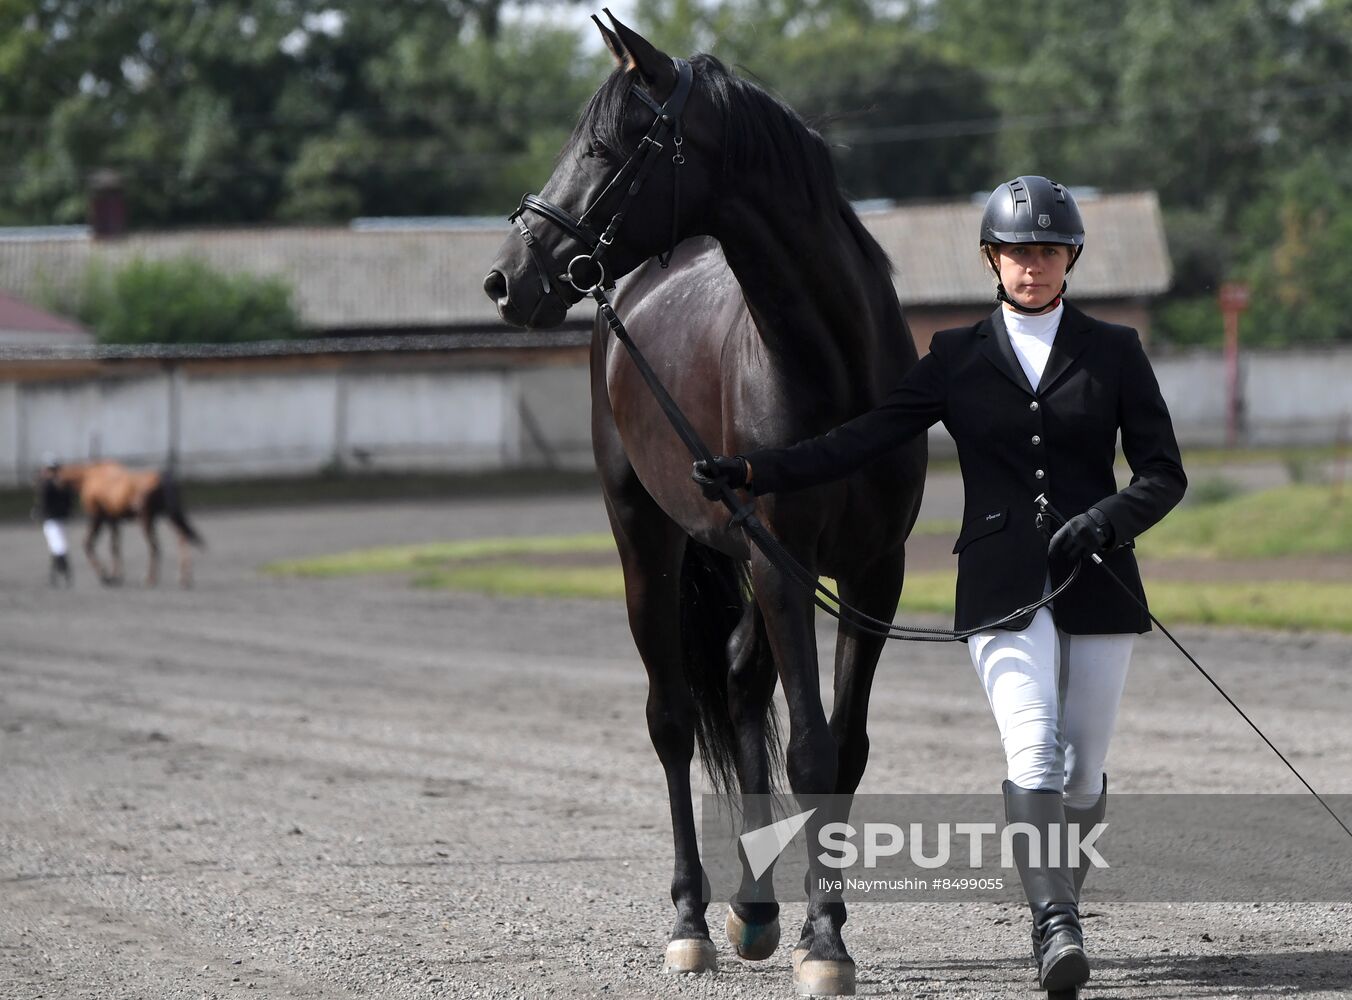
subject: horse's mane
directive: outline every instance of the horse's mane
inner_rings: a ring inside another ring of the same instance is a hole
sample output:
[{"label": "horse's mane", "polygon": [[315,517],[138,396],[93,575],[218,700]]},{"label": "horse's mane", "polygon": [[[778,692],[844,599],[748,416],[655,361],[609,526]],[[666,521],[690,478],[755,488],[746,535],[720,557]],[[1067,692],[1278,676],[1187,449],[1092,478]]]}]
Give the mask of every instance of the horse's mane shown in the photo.
[{"label": "horse's mane", "polygon": [[[792,191],[805,199],[814,210],[835,207],[849,228],[867,260],[885,275],[891,275],[891,264],[884,250],[867,230],[841,192],[827,143],[794,109],[753,82],[732,73],[713,55],[697,54],[690,59],[697,80],[725,123],[725,174],[777,174]],[[624,136],[625,115],[635,71],[617,67],[597,91],[581,114],[568,148],[576,149],[579,140],[595,140],[624,157],[634,150]]]}]

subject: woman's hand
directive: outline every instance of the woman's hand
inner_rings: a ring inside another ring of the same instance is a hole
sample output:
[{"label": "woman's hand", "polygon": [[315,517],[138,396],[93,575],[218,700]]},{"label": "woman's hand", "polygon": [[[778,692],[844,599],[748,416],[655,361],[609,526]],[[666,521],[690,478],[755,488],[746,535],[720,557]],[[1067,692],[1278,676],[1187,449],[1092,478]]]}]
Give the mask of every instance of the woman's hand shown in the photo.
[{"label": "woman's hand", "polygon": [[1107,552],[1112,546],[1114,533],[1111,523],[1097,508],[1091,507],[1087,512],[1071,518],[1057,530],[1051,539],[1048,551],[1049,559],[1062,560],[1071,565],[1077,564],[1083,560]]},{"label": "woman's hand", "polygon": [[740,456],[727,457],[717,456],[710,460],[697,460],[692,465],[692,478],[699,486],[706,499],[717,500],[721,498],[721,484],[725,483],[734,489],[743,488],[750,484],[751,472],[749,463]]}]

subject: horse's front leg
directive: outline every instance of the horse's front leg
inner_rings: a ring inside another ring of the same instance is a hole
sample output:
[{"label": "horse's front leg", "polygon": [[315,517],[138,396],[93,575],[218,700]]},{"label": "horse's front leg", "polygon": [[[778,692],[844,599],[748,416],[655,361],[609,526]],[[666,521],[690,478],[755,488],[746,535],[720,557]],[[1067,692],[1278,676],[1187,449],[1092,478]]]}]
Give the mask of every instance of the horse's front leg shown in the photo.
[{"label": "horse's front leg", "polygon": [[700,973],[717,969],[717,951],[710,939],[705,916],[708,895],[707,882],[698,849],[690,773],[695,746],[696,707],[685,676],[681,630],[680,583],[685,536],[652,502],[633,479],[627,496],[606,499],[623,569],[629,625],[648,678],[646,713],[650,738],[666,776],[674,844],[674,869],[670,892],[677,918],[666,950],[665,972]]},{"label": "horse's front leg", "polygon": [[[764,619],[757,604],[750,602],[729,642],[730,668],[728,675],[729,712],[736,736],[736,768],[743,800],[742,821],[743,834],[767,826],[775,820],[770,803],[772,759],[770,749],[778,740],[772,705],[776,680],[774,659],[767,640]],[[775,900],[773,863],[757,877],[743,852],[741,884],[729,906],[725,927],[727,937],[741,959],[759,961],[771,958],[780,941],[779,903]]]},{"label": "horse's front leg", "polygon": [[[806,822],[808,861],[806,881],[808,899],[804,941],[807,951],[795,968],[795,990],[800,995],[853,995],[855,986],[855,969],[840,933],[846,918],[840,890],[832,885],[838,873],[828,870],[819,859],[822,827],[837,820],[838,798],[833,795],[837,783],[838,751],[821,703],[814,629],[814,607],[810,590],[788,580],[758,552],[753,557],[753,580],[757,600],[765,616],[768,636],[788,705],[790,724],[785,766],[794,796],[812,798],[815,808]],[[794,553],[812,571],[812,561]]]},{"label": "horse's front leg", "polygon": [[[869,753],[867,718],[871,688],[877,665],[886,642],[883,638],[842,622],[837,633],[834,679],[834,697],[830,725],[839,753],[835,792],[838,797],[839,812],[836,819],[843,822],[848,820],[852,799],[864,775]],[[845,603],[876,619],[890,622],[895,615],[904,577],[904,549],[900,547],[893,551],[884,552],[864,568],[840,575],[838,581],[840,596]],[[809,918],[794,950],[794,961],[799,962],[810,953],[815,928]],[[843,919],[845,909],[843,904],[839,912]]]},{"label": "horse's front leg", "polygon": [[[842,622],[837,633],[833,706],[830,725],[840,753],[836,793],[847,796],[853,795],[862,780],[869,755],[867,719],[872,682],[886,639]],[[842,601],[879,621],[891,622],[896,613],[904,579],[904,547],[898,546],[895,550],[884,552],[862,569],[840,575],[838,582]]]}]

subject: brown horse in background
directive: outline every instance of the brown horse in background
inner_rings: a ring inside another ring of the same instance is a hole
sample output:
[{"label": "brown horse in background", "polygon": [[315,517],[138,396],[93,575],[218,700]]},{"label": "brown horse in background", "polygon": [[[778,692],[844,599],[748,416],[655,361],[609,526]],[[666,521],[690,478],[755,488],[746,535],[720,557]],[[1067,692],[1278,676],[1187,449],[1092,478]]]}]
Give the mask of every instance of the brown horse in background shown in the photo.
[{"label": "brown horse in background", "polygon": [[[191,546],[205,548],[205,543],[185,516],[176,483],[168,471],[132,470],[112,460],[61,466],[56,475],[56,480],[76,492],[87,520],[84,552],[103,584],[114,585],[122,583],[123,571],[120,542],[120,522],[135,519],[140,523],[149,547],[148,586],[157,585],[160,551],[155,529],[156,519],[164,515],[175,528],[179,541],[179,579],[182,587],[190,587],[192,583]],[[95,547],[99,535],[105,525],[110,529],[111,569],[106,569],[97,556]]]}]

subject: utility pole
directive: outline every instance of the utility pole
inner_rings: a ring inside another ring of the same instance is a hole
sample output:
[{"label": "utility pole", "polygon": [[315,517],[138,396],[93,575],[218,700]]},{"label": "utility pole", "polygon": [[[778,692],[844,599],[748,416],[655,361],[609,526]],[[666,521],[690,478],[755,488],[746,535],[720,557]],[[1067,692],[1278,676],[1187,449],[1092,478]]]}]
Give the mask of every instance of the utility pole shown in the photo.
[{"label": "utility pole", "polygon": [[1250,290],[1248,283],[1238,282],[1223,282],[1219,292],[1219,304],[1224,324],[1224,349],[1226,388],[1226,445],[1234,448],[1238,442],[1241,409],[1242,405],[1240,386],[1239,357],[1239,317],[1249,306]]}]

